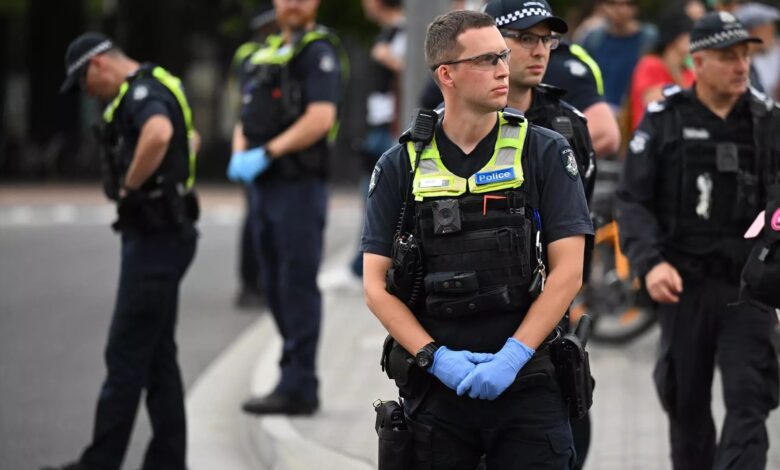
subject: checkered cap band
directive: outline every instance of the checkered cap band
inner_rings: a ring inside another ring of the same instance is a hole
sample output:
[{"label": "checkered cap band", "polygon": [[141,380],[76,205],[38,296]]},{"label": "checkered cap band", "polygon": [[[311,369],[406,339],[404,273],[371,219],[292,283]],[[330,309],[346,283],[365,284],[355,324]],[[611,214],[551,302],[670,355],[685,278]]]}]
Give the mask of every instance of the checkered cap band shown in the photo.
[{"label": "checkered cap band", "polygon": [[101,42],[85,53],[77,60],[67,68],[67,74],[70,75],[81,67],[92,57],[106,51],[112,48],[113,44],[110,40],[106,40]]},{"label": "checkered cap band", "polygon": [[699,50],[710,48],[718,45],[722,43],[736,39],[749,39],[749,34],[747,30],[739,28],[741,29],[734,29],[726,31],[722,31],[717,33],[691,42],[690,47],[690,52],[695,52]]},{"label": "checkered cap band", "polygon": [[497,26],[505,26],[523,18],[536,16],[551,17],[552,13],[548,10],[543,8],[527,8],[522,10],[518,10],[496,18],[495,22]]}]

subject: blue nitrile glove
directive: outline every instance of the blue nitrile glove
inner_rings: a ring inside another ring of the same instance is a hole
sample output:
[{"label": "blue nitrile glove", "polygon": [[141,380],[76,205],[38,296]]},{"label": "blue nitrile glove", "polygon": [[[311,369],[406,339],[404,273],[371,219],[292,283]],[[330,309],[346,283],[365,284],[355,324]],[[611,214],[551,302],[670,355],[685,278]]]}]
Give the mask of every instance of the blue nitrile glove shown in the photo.
[{"label": "blue nitrile glove", "polygon": [[468,392],[472,399],[482,399],[493,400],[506,390],[514,381],[518,373],[536,351],[510,336],[500,351],[496,353],[491,361],[478,364],[460,383],[457,387],[457,394],[461,396]]},{"label": "blue nitrile glove", "polygon": [[259,147],[247,151],[234,153],[231,158],[228,168],[228,178],[232,181],[239,180],[247,184],[252,182],[259,175],[267,169],[270,164],[270,160],[266,154],[265,148]]},{"label": "blue nitrile glove", "polygon": [[428,368],[428,372],[436,377],[449,388],[456,390],[459,383],[475,368],[476,364],[491,360],[494,355],[487,353],[475,353],[463,350],[459,351],[452,351],[445,346],[441,346],[435,351],[432,365]]}]

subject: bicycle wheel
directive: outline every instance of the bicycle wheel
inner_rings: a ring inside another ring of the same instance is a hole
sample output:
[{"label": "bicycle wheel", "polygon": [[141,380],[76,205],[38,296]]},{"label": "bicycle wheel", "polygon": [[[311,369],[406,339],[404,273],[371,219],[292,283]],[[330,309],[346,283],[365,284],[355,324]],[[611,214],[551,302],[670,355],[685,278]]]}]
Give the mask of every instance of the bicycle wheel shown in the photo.
[{"label": "bicycle wheel", "polygon": [[589,282],[577,297],[572,308],[573,315],[576,319],[580,313],[587,313],[593,317],[593,326],[591,337],[594,342],[605,344],[624,344],[640,336],[651,328],[656,321],[656,314],[652,303],[635,278],[621,279],[616,268],[614,247],[611,242],[604,242],[594,246]]}]

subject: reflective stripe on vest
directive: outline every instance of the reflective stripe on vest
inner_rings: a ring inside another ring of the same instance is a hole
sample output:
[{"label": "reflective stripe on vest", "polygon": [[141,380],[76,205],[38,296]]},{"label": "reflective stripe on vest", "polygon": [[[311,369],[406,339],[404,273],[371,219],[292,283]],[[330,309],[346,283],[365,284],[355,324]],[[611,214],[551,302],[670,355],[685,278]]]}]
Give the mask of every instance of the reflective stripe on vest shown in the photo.
[{"label": "reflective stripe on vest", "polygon": [[604,95],[604,84],[601,70],[598,64],[587,52],[582,46],[573,43],[570,47],[571,53],[589,67],[593,75],[596,82],[598,94],[602,96]]},{"label": "reflective stripe on vest", "polygon": [[[478,172],[467,179],[455,175],[444,166],[435,139],[421,152],[420,162],[414,176],[413,185],[413,192],[416,201],[434,197],[457,197],[466,193],[467,189],[471,193],[478,194],[502,190],[518,188],[523,184],[524,180],[521,158],[528,127],[528,123],[524,120],[518,125],[511,124],[504,118],[503,113],[499,113],[499,132],[494,152],[489,162]],[[409,142],[407,146],[409,157],[413,168],[416,160],[416,154],[413,142]]]},{"label": "reflective stripe on vest", "polygon": [[[152,75],[174,95],[182,111],[186,130],[188,147],[189,161],[189,174],[186,183],[186,189],[190,190],[194,184],[196,171],[196,153],[194,149],[194,127],[192,121],[192,112],[185,95],[183,89],[180,79],[171,74],[161,67],[155,66],[152,70]],[[103,114],[103,118],[106,123],[111,123],[117,110],[129,89],[129,84],[126,80],[120,87],[119,92],[113,101],[108,105]]]}]

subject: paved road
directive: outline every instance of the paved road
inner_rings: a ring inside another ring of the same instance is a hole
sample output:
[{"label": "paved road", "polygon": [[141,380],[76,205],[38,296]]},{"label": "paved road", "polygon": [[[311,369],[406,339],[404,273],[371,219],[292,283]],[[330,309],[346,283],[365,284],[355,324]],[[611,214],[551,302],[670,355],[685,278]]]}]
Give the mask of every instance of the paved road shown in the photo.
[{"label": "paved road", "polygon": [[[188,391],[188,417],[190,425],[190,465],[193,470],[304,469],[376,469],[376,441],[371,404],[376,398],[393,398],[393,387],[378,369],[378,355],[384,332],[365,307],[358,287],[345,281],[342,268],[350,257],[360,222],[360,205],[352,194],[340,192],[332,200],[326,242],[326,260],[319,278],[325,301],[324,330],[320,351],[323,410],[313,418],[252,419],[238,412],[237,404],[251,390],[259,394],[274,384],[280,342],[267,315],[237,313],[230,304],[235,285],[234,256],[242,204],[236,188],[211,188],[203,191],[204,211],[198,255],[185,281],[178,334],[183,372]],[[0,187],[0,433],[0,469],[25,469],[74,457],[89,436],[94,402],[104,372],[101,359],[117,276],[118,241],[106,227],[113,213],[96,190],[81,188]],[[656,330],[624,349],[592,348],[592,369],[598,381],[594,410],[594,443],[588,469],[669,469],[665,420],[652,390],[650,375],[657,336]],[[770,468],[780,469],[780,413],[770,418]],[[137,468],[149,430],[143,415],[125,468]],[[716,419],[722,421],[719,386],[716,380]]]}]

